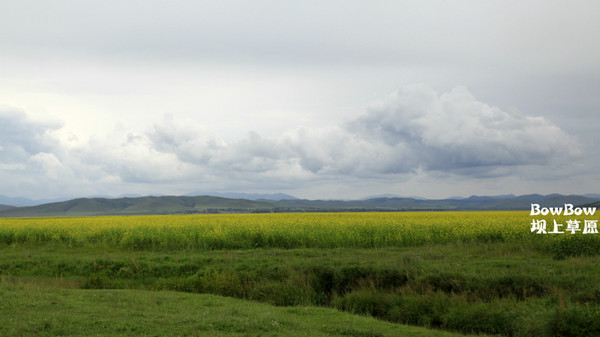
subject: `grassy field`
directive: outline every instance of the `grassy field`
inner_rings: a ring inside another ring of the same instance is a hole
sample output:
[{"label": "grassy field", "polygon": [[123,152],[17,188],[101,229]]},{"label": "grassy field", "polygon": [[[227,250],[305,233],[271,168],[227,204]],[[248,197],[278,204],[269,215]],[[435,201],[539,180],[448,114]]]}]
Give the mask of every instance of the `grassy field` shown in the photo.
[{"label": "grassy field", "polygon": [[[597,257],[600,247],[598,234],[559,234],[537,235],[531,232],[531,217],[525,212],[432,212],[428,213],[369,213],[218,215],[15,219],[0,219],[0,292],[3,302],[0,306],[0,334],[49,335],[166,335],[249,335],[336,335],[356,336],[437,335],[443,330],[461,333],[481,333],[514,336],[570,336],[600,334],[600,263]],[[204,302],[218,303],[222,314],[200,319]],[[383,321],[423,327],[413,331],[400,324],[386,325]],[[200,295],[211,294],[237,298],[243,301]],[[88,313],[72,319],[68,316],[74,311]],[[99,325],[110,325],[112,330],[102,330]],[[343,320],[363,323],[337,324]],[[163,311],[168,319],[158,319]],[[146,328],[139,322],[151,321]],[[373,316],[378,321],[358,316]]]},{"label": "grassy field", "polygon": [[459,334],[384,322],[372,318],[343,313],[333,309],[309,307],[276,307],[271,305],[225,297],[203,294],[189,294],[177,292],[132,290],[87,290],[58,288],[62,285],[34,282],[10,282],[5,280],[0,291],[3,300],[0,304],[0,335],[5,336],[336,336],[416,336],[453,337]]}]

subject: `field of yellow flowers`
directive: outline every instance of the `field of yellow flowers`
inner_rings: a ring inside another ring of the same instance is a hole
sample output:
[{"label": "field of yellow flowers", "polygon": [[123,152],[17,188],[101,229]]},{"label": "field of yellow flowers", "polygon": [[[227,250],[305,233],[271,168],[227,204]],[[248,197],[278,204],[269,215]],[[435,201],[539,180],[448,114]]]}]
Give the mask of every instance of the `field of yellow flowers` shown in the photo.
[{"label": "field of yellow flowers", "polygon": [[[531,231],[531,219],[527,212],[508,211],[504,212],[405,212],[383,213],[318,213],[252,214],[123,216],[57,218],[0,218],[0,243],[9,244],[63,243],[72,246],[83,246],[92,245],[136,249],[233,249],[267,247],[290,248],[356,248],[401,247],[457,242],[531,242],[547,241],[548,235],[538,235]],[[570,234],[555,235],[566,237]]]}]

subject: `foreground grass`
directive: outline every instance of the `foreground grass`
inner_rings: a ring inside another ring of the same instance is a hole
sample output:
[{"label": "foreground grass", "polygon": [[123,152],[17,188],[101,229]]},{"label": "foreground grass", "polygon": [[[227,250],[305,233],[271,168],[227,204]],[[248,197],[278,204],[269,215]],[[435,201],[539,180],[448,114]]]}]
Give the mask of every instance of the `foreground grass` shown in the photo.
[{"label": "foreground grass", "polygon": [[5,278],[0,284],[0,335],[5,336],[219,336],[424,336],[441,337],[462,336],[453,333],[389,323],[366,317],[340,312],[332,309],[309,307],[276,307],[266,304],[205,294],[190,294],[168,291],[119,290],[90,290],[57,288],[56,285],[66,285],[60,282],[12,281]]},{"label": "foreground grass", "polygon": [[[154,296],[191,296],[182,293],[216,294],[281,306],[297,306],[292,311],[312,306],[327,307],[393,322],[466,333],[482,333],[512,336],[577,336],[600,335],[600,259],[589,256],[570,257],[557,260],[550,254],[521,243],[469,243],[433,244],[416,247],[363,249],[344,248],[326,249],[315,248],[293,249],[202,250],[132,250],[112,247],[70,247],[64,244],[16,245],[0,245],[0,272],[3,288],[0,299],[14,293],[14,303],[1,310],[31,312],[37,311],[46,295],[64,291],[67,298],[81,298],[80,294],[100,294],[88,299],[126,304],[108,294],[116,294],[115,289],[152,290],[156,292],[122,292],[152,302]],[[127,310],[131,312],[124,324],[143,319],[143,311],[151,307],[141,302],[131,302]],[[50,316],[40,312],[31,316],[52,317],[62,310],[68,313],[79,310],[76,304],[67,302],[64,306],[45,307]],[[367,336],[384,334],[365,331],[317,330],[334,335]],[[19,290],[19,284],[53,288],[74,288],[70,290],[36,291]],[[247,328],[241,320],[230,317],[229,322],[235,322],[226,335],[232,335],[238,325],[240,335]],[[309,314],[307,319],[320,329],[327,320]],[[161,335],[159,326],[140,331],[140,335]],[[64,325],[31,318],[43,326],[56,328]],[[113,310],[104,310],[96,320],[111,319]],[[85,324],[81,331],[94,332],[97,326]],[[87,292],[75,288],[101,289],[101,292]],[[303,328],[298,333],[288,330],[289,335],[301,335]],[[266,335],[275,331],[259,332],[253,335]],[[258,306],[247,310],[262,312]],[[113,323],[122,322],[117,314]],[[197,312],[181,307],[182,312]],[[49,334],[62,334],[58,329]],[[54,302],[61,303],[56,294]],[[342,328],[353,327],[347,323]]]}]

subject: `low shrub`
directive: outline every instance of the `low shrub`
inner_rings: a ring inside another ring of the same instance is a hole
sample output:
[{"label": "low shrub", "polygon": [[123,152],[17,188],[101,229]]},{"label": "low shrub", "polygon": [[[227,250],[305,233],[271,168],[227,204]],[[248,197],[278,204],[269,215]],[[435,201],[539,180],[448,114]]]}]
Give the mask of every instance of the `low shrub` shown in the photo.
[{"label": "low shrub", "polygon": [[549,324],[550,335],[555,336],[562,336],[566,337],[575,336],[600,336],[600,307],[593,305],[578,306],[572,305],[562,309],[557,309]]}]

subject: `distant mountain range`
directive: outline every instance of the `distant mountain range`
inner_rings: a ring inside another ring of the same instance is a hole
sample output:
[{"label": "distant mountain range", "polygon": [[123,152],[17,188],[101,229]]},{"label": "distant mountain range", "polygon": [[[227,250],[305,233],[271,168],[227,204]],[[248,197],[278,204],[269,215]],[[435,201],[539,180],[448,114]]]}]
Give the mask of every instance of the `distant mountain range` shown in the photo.
[{"label": "distant mountain range", "polygon": [[196,192],[187,194],[184,196],[200,196],[204,195],[220,197],[225,198],[239,199],[256,200],[298,200],[298,198],[287,194],[281,193],[270,194],[248,193],[236,193],[232,192],[228,193],[213,192],[209,193]]},{"label": "distant mountain range", "polygon": [[[228,193],[212,192],[208,193],[198,192],[186,194],[185,196],[214,196],[218,197],[236,199],[259,200],[263,199],[268,200],[294,200],[299,198],[283,193],[268,194],[250,193]],[[5,206],[34,206],[71,200],[76,198],[69,198],[67,197],[51,199],[36,199],[36,200],[20,197],[8,197],[0,194],[0,207]],[[84,197],[88,199],[99,198],[110,199],[129,198],[146,197],[138,194],[124,194],[116,197],[104,195],[96,195]],[[164,196],[162,195],[154,195],[157,196]]]},{"label": "distant mountain range", "polygon": [[6,209],[14,208],[14,206],[12,206],[0,204],[0,211],[2,211]]},{"label": "distant mountain range", "polygon": [[108,215],[176,214],[211,213],[245,213],[268,212],[326,212],[349,211],[431,211],[454,210],[529,210],[532,203],[539,203],[542,207],[563,206],[566,202],[576,205],[600,204],[600,195],[564,195],[558,194],[544,195],[534,194],[518,196],[511,195],[491,196],[473,196],[466,198],[430,199],[387,196],[356,200],[312,200],[300,199],[284,194],[233,194],[233,196],[246,196],[246,198],[228,198],[217,196],[156,196],[105,198],[101,197],[76,199],[46,203],[40,205],[15,207],[11,205],[0,204],[0,217],[77,216]]}]

